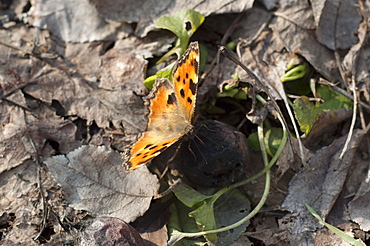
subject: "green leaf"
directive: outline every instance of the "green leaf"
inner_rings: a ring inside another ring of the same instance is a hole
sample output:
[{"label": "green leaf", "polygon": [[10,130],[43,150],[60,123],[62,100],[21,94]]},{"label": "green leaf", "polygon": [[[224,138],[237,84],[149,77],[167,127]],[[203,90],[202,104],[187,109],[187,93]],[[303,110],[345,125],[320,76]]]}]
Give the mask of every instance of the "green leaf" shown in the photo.
[{"label": "green leaf", "polygon": [[307,66],[303,64],[301,64],[291,69],[284,74],[280,79],[283,82],[291,81],[299,79],[304,77],[308,74],[309,70]]},{"label": "green leaf", "polygon": [[191,212],[191,208],[188,207],[182,203],[178,200],[177,200],[171,204],[169,208],[170,214],[171,214],[170,219],[167,225],[168,230],[169,234],[169,244],[184,245],[203,245],[206,243],[200,239],[185,238],[182,234],[176,233],[180,231],[193,232],[198,232],[199,230],[195,222],[194,218],[190,217],[189,214]]},{"label": "green leaf", "polygon": [[184,53],[187,48],[190,38],[198,28],[204,21],[205,17],[198,12],[192,9],[185,9],[177,13],[172,16],[164,16],[159,19],[156,24],[156,27],[169,30],[175,34],[178,38],[177,42],[175,47],[165,54],[157,63],[158,64],[162,62],[171,55],[175,54],[179,57]]},{"label": "green leaf", "polygon": [[[187,185],[177,185],[173,190],[174,194],[181,202],[187,206],[192,208],[192,210],[189,214],[189,216],[194,218],[199,230],[202,231],[213,229],[216,229],[216,224],[214,216],[213,207],[214,202],[219,197],[211,196],[206,196],[198,192]],[[209,241],[213,243],[217,242],[217,234],[209,234],[204,237]]]},{"label": "green leaf", "polygon": [[235,88],[234,89],[226,90],[221,93],[219,91],[216,95],[216,97],[234,97],[239,91],[239,89]]},{"label": "green leaf", "polygon": [[349,99],[327,86],[322,86],[317,89],[317,94],[323,101],[323,103],[315,102],[310,102],[307,96],[303,96],[295,100],[293,107],[296,118],[299,124],[301,129],[306,135],[310,132],[315,121],[318,117],[318,114],[326,110],[336,110],[342,108],[349,108],[353,107],[353,103]]},{"label": "green leaf", "polygon": [[[217,228],[222,228],[230,225],[235,223],[242,219],[250,213],[251,209],[251,205],[249,199],[238,189],[234,189],[222,195],[215,203],[214,206],[214,210]],[[249,220],[244,223],[232,229],[218,234],[219,240],[219,245],[229,245],[239,237],[246,229],[249,224]]]},{"label": "green leaf", "polygon": [[261,151],[260,145],[259,143],[258,136],[257,132],[256,132],[249,134],[247,141],[248,139],[248,146],[253,149],[257,151]]},{"label": "green leaf", "polygon": [[265,133],[264,139],[266,148],[266,152],[272,157],[274,156],[280,145],[282,141],[283,135],[283,130],[282,128],[278,128],[272,127],[268,129],[267,129]]},{"label": "green leaf", "polygon": [[[250,211],[250,203],[246,196],[236,189],[234,189],[224,194],[222,193],[217,193],[211,196],[206,196],[186,185],[175,186],[174,191],[175,195],[182,203],[191,208],[191,210],[188,215],[192,217],[198,227],[199,231],[206,231],[215,229],[218,227],[224,227],[234,223],[246,216]],[[226,242],[230,243],[238,237],[240,233],[244,232],[248,224],[247,222],[221,234],[221,242]],[[216,244],[218,240],[218,234],[208,234],[204,236],[211,243]],[[180,231],[180,226],[176,226],[175,229]],[[187,224],[188,218],[184,220]]]},{"label": "green leaf", "polygon": [[317,95],[325,101],[323,102],[321,108],[323,109],[334,110],[342,108],[352,108],[353,106],[353,102],[343,95],[335,91],[329,87],[327,86],[322,86],[317,89]]},{"label": "green leaf", "polygon": [[184,204],[189,207],[193,207],[197,205],[198,203],[202,203],[204,200],[208,199],[213,196],[206,196],[198,192],[190,187],[190,186],[183,184],[184,185],[179,185],[174,187],[173,190],[174,193],[177,198]]},{"label": "green leaf", "polygon": [[171,215],[170,219],[168,223],[168,228],[173,229],[179,231],[193,232],[197,232],[199,231],[194,219],[188,215],[193,210],[178,200],[176,200],[170,205],[169,210]]},{"label": "green leaf", "polygon": [[[202,202],[204,203],[203,204],[189,214],[189,216],[193,217],[195,220],[197,224],[200,231],[204,231],[216,229],[216,221],[214,215],[214,205],[215,199],[211,199],[207,201]],[[207,238],[206,239],[214,244],[217,244],[218,238],[217,239],[217,234],[208,234],[204,236]]]},{"label": "green leaf", "polygon": [[[156,79],[159,78],[166,78],[172,81],[172,68],[168,70],[163,70],[157,71],[157,73],[155,75],[148,77],[144,80],[144,84],[147,88],[151,90]],[[173,64],[171,64],[172,66],[173,68]],[[166,68],[168,68],[167,66]]]},{"label": "green leaf", "polygon": [[302,131],[307,135],[311,130],[312,126],[314,122],[317,118],[317,116],[322,110],[320,109],[320,105],[319,103],[315,104],[310,102],[308,97],[304,96],[302,96],[302,97],[295,100],[294,103],[293,107],[295,114],[297,120],[299,124]]},{"label": "green leaf", "polygon": [[232,79],[229,80],[223,87],[222,93],[218,92],[215,96],[219,98],[224,97],[229,97],[237,99],[246,100],[247,98],[248,88],[243,86],[240,86],[239,83],[239,78],[238,74],[235,74]]},{"label": "green leaf", "polygon": [[[283,129],[281,128],[270,127],[270,128],[264,131],[264,140],[263,140],[265,144],[267,154],[273,157],[278,149],[281,143],[283,136]],[[257,133],[253,133],[248,136],[248,146],[256,150],[261,151]]]}]

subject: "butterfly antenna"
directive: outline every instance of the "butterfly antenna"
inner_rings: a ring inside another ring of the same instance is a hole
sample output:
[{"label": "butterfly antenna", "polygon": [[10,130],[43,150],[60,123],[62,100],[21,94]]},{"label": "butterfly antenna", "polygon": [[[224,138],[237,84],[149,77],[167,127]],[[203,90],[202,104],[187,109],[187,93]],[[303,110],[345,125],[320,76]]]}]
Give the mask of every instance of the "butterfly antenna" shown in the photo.
[{"label": "butterfly antenna", "polygon": [[[220,144],[221,143],[215,141],[211,138],[206,135],[208,134],[201,133],[197,133],[199,134],[197,135],[198,134],[194,134],[199,140],[203,145],[205,143],[201,140],[198,135],[199,135],[201,135],[209,140],[216,145],[221,146],[223,148],[224,146]],[[215,132],[215,130],[210,129],[207,125],[203,124],[201,124],[200,127],[205,127],[208,131],[212,131]]]},{"label": "butterfly antenna", "polygon": [[[199,152],[206,163],[207,165],[208,163],[208,162],[206,158],[204,156],[197,143],[194,139],[190,140],[188,146],[188,150],[191,152],[195,159],[196,161],[196,156],[192,149],[191,148],[191,141],[195,144],[196,147],[198,151],[198,154]],[[204,143],[195,132],[194,134],[193,134],[195,138],[199,140],[202,145],[204,145]]]}]

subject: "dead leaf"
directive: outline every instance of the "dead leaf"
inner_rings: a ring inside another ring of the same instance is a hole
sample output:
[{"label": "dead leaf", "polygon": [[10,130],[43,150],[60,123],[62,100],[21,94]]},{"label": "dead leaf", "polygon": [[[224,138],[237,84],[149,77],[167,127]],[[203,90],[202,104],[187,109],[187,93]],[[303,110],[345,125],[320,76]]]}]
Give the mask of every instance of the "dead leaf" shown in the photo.
[{"label": "dead leaf", "polygon": [[[37,117],[29,113],[24,112],[24,110],[15,106],[10,106],[4,103],[2,108],[3,119],[7,121],[7,123],[3,122],[3,127],[1,132],[0,130],[0,150],[2,154],[0,158],[0,173],[10,169],[21,164],[26,160],[31,159],[35,159],[38,154],[42,155],[43,158],[47,158],[55,154],[55,151],[59,151],[62,153],[66,153],[80,146],[81,142],[75,138],[77,129],[75,125],[70,121],[66,121],[55,115],[54,112],[49,109],[41,107],[41,108]],[[48,145],[56,143],[55,149],[49,149]]]},{"label": "dead leaf", "polygon": [[336,137],[335,132],[338,130],[339,124],[346,120],[350,118],[352,114],[352,110],[347,109],[343,108],[336,110],[326,110],[320,113],[317,119],[314,123],[311,131],[306,138],[302,141],[307,148],[313,150],[317,150],[321,148],[321,146],[325,146],[330,144]]},{"label": "dead leaf", "polygon": [[359,224],[361,229],[365,231],[369,231],[370,229],[370,205],[369,207],[370,199],[370,181],[369,183],[370,177],[370,171],[368,168],[367,173],[367,175],[363,180],[355,196],[348,206],[348,209],[352,220]]},{"label": "dead leaf", "polygon": [[342,151],[346,136],[336,140],[329,146],[323,148],[316,153],[308,163],[310,170],[303,170],[297,174],[290,182],[289,193],[281,207],[283,207],[292,213],[280,221],[281,229],[289,230],[295,240],[305,240],[312,237],[311,233],[321,226],[306,209],[304,204],[307,203],[325,219],[331,210],[338,196],[343,188],[353,156],[364,135],[364,131],[356,130],[353,135],[347,151],[342,160],[338,159]]},{"label": "dead leaf", "polygon": [[37,184],[37,165],[29,159],[11,170],[0,173],[0,199],[1,215],[8,215],[14,217],[7,222],[12,221],[11,223],[3,235],[9,240],[16,242],[28,242],[33,244],[31,245],[36,245],[36,243],[32,243],[32,239],[37,235],[41,221],[40,211],[42,207],[38,201],[40,196],[39,191],[35,188]]},{"label": "dead leaf", "polygon": [[317,26],[316,32],[319,42],[325,45],[332,50],[345,49],[349,48],[358,41],[357,34],[358,26],[362,18],[359,9],[357,1],[353,0],[345,0],[341,1],[331,0],[327,0],[323,1],[319,0],[315,0],[311,2],[315,19],[315,22]]},{"label": "dead leaf", "polygon": [[152,198],[157,192],[159,185],[157,179],[154,175],[150,174],[146,167],[141,168],[134,172],[126,173],[122,165],[122,160],[120,154],[105,147],[84,146],[74,151],[69,153],[65,156],[63,155],[55,156],[45,161],[52,173],[55,179],[65,192],[65,198],[73,208],[81,210],[86,210],[92,215],[96,217],[107,216],[116,217],[128,222],[134,221],[138,217],[144,214],[149,207]]},{"label": "dead leaf", "polygon": [[256,230],[252,232],[253,231],[249,231],[245,233],[247,236],[260,240],[266,244],[267,245],[284,245],[284,239],[280,234],[282,231],[278,227],[277,221],[272,217],[268,216],[269,217],[262,217],[258,219],[260,220],[254,221],[255,225],[253,225]]},{"label": "dead leaf", "polygon": [[[141,57],[136,55],[134,51],[121,51],[113,50],[100,57],[99,52],[100,46],[92,46],[89,44],[81,44],[77,45],[67,45],[68,51],[67,63],[72,63],[79,70],[81,67],[81,74],[71,71],[71,77],[67,77],[63,71],[50,67],[51,71],[48,76],[44,76],[36,80],[25,88],[26,92],[36,98],[40,98],[45,102],[51,104],[53,100],[58,101],[67,115],[76,115],[83,119],[87,119],[88,125],[94,122],[100,127],[107,128],[112,126],[117,129],[124,128],[126,135],[135,135],[145,129],[145,117],[143,103],[140,97],[134,94],[144,94],[145,88],[143,84],[143,80],[144,76],[143,72],[147,62]],[[98,83],[102,76],[105,82]],[[86,70],[86,66],[91,68]],[[78,54],[79,50],[82,54]],[[87,61],[85,65],[83,61]],[[81,75],[85,77],[81,79]],[[92,78],[96,79],[88,81]]]},{"label": "dead leaf", "polygon": [[144,215],[140,217],[132,223],[132,226],[140,233],[141,237],[150,242],[156,245],[167,245],[168,238],[168,234],[167,225],[170,216],[168,206],[169,208],[169,203],[165,202],[158,202],[154,201],[148,211]]},{"label": "dead leaf", "polygon": [[367,18],[364,18],[362,23],[359,26],[358,32],[358,36],[359,42],[351,47],[346,55],[343,60],[343,65],[345,70],[350,72],[350,76],[352,75],[356,82],[356,87],[359,89],[357,90],[362,92],[367,103],[370,101],[370,93],[369,95],[370,87],[370,76],[368,68],[367,70],[368,63],[366,59],[368,53],[369,47],[366,43],[366,39],[368,31]]},{"label": "dead leaf", "polygon": [[[2,118],[8,122],[8,124],[3,123],[2,131],[1,129],[0,134],[0,151],[2,154],[0,158],[0,173],[15,167],[21,164],[26,160],[31,158],[32,149],[32,147],[28,139],[24,136],[26,127],[23,110],[19,108],[12,106],[8,107],[1,107],[1,111]],[[14,152],[14,149],[19,150]]]},{"label": "dead leaf", "polygon": [[122,22],[118,23],[109,22],[101,18],[95,6],[89,0],[82,0],[77,2],[72,0],[64,1],[66,0],[56,1],[35,0],[31,1],[32,7],[30,10],[29,14],[33,18],[29,20],[32,25],[43,29],[47,29],[63,41],[68,42],[80,43],[104,40],[113,40],[125,38],[132,32],[131,26],[127,23]]},{"label": "dead leaf", "polygon": [[292,22],[280,16],[276,16],[271,22],[270,26],[274,32],[280,39],[285,45],[285,47],[290,53],[294,53],[298,54],[302,56],[320,73],[326,78],[331,81],[339,81],[339,75],[335,60],[334,55],[330,50],[318,42],[311,30],[304,29]]},{"label": "dead leaf", "polygon": [[169,0],[161,1],[159,5],[158,2],[154,0],[145,1],[141,0],[127,1],[101,0],[93,0],[94,3],[102,16],[108,20],[118,22],[138,22],[135,32],[137,36],[144,37],[151,31],[155,30],[155,22],[162,16],[168,16],[180,11],[183,9],[193,9],[206,16],[214,14],[232,13],[244,11],[252,7],[254,0],[250,0],[242,2],[229,0],[225,1],[220,0],[214,1],[206,1],[196,0],[184,2],[182,1],[171,1]]},{"label": "dead leaf", "polygon": [[306,1],[298,1],[293,4],[291,2],[287,1],[281,1],[280,4],[280,8],[274,14],[288,20],[296,25],[304,29],[313,29],[317,26],[315,26],[314,17],[314,12],[310,3]]}]

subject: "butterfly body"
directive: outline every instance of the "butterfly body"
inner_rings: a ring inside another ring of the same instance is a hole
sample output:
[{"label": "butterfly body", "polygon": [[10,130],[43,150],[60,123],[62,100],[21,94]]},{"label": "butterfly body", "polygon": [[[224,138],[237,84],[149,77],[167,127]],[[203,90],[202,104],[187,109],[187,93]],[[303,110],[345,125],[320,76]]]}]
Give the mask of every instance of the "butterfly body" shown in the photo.
[{"label": "butterfly body", "polygon": [[173,84],[167,78],[157,79],[150,94],[145,98],[147,106],[149,110],[147,128],[140,138],[127,149],[124,156],[126,169],[131,170],[135,169],[143,165],[161,153],[167,148],[176,142],[185,135],[192,131],[193,127],[192,123],[195,107],[198,82],[199,58],[199,48],[197,42],[192,42],[187,50],[180,58],[175,65],[172,74]]}]

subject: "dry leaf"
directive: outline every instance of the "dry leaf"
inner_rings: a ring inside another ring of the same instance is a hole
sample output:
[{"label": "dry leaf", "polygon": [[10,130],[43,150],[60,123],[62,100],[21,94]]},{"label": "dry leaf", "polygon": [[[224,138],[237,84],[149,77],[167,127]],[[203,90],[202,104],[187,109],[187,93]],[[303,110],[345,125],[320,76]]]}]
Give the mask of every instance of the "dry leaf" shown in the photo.
[{"label": "dry leaf", "polygon": [[75,1],[71,0],[48,1],[46,0],[31,0],[32,7],[29,14],[34,18],[29,20],[33,25],[42,29],[47,29],[57,37],[66,42],[73,42],[78,43],[106,40],[113,40],[125,38],[132,32],[131,26],[127,23],[109,22],[101,18],[95,6],[90,1],[86,0]]},{"label": "dry leaf", "polygon": [[168,208],[170,203],[157,202],[153,202],[149,209],[144,215],[133,222],[132,225],[140,234],[142,238],[154,244],[159,246],[163,245],[167,245],[168,236],[167,225],[170,216]]},{"label": "dry leaf", "polygon": [[138,217],[144,214],[149,207],[152,198],[157,192],[159,185],[157,179],[154,175],[150,174],[146,167],[141,168],[134,172],[126,173],[122,165],[121,155],[117,152],[110,150],[105,147],[84,146],[66,155],[55,156],[45,161],[52,173],[55,179],[65,192],[65,198],[73,208],[87,211],[92,215],[97,217],[104,216],[116,217],[128,222],[134,221]]},{"label": "dry leaf", "polygon": [[101,15],[108,20],[118,22],[130,22],[128,23],[136,22],[138,23],[135,32],[138,36],[142,37],[146,36],[149,32],[154,30],[156,21],[162,16],[169,16],[184,9],[193,9],[206,16],[214,14],[232,13],[244,11],[252,7],[254,0],[242,1],[224,0],[210,1],[193,0],[191,1],[176,1],[166,0],[162,1],[158,5],[158,1],[152,0],[147,1],[141,0],[128,1],[102,0],[94,0],[93,2],[97,7]]},{"label": "dry leaf", "polygon": [[296,53],[302,56],[320,73],[326,78],[332,81],[338,81],[340,77],[337,68],[335,64],[335,60],[334,55],[330,50],[318,42],[311,30],[304,29],[292,22],[282,17],[278,16],[271,21],[270,26],[274,32],[280,39],[284,43],[287,50],[291,53]]},{"label": "dry leaf", "polygon": [[335,203],[338,196],[342,190],[346,179],[351,162],[356,150],[364,135],[364,131],[356,130],[353,135],[347,151],[342,160],[338,158],[341,153],[347,136],[341,138],[336,140],[329,146],[317,151],[315,155],[308,163],[310,170],[303,170],[297,174],[290,182],[289,193],[281,206],[292,213],[280,221],[281,229],[289,230],[295,241],[304,240],[313,236],[312,232],[321,227],[319,224],[307,210],[304,204],[306,203],[311,206],[325,219]]},{"label": "dry leaf", "polygon": [[369,231],[370,229],[370,205],[369,207],[370,201],[370,171],[368,168],[367,173],[367,175],[363,180],[360,187],[357,192],[356,195],[353,200],[349,203],[348,208],[348,210],[352,220],[359,224],[361,229],[365,231]]},{"label": "dry leaf", "polygon": [[[10,170],[0,174],[0,198],[1,216],[10,216],[7,220],[8,224],[11,220],[11,226],[3,226],[7,229],[3,235],[7,239],[16,242],[32,242],[32,239],[37,235],[42,219],[39,213],[42,208],[42,204],[38,202],[40,198],[39,190],[35,189],[37,185],[37,165],[32,161],[28,160]],[[33,243],[32,245],[37,245]]]},{"label": "dry leaf", "polygon": [[340,1],[334,0],[315,0],[311,2],[317,27],[316,32],[319,42],[325,45],[332,50],[345,49],[349,48],[358,41],[357,36],[357,31],[362,18],[359,9],[358,4],[356,0],[344,0]]},{"label": "dry leaf", "polygon": [[[122,51],[112,50],[100,57],[99,52],[101,45],[97,46],[93,46],[90,44],[85,44],[71,45],[67,45],[68,51],[67,63],[72,63],[77,69],[81,68],[81,72],[72,74],[68,78],[62,70],[52,68],[49,74],[38,79],[32,84],[28,85],[25,89],[26,92],[36,98],[40,98],[45,102],[50,104],[54,101],[58,101],[65,112],[63,116],[76,115],[83,119],[86,119],[89,126],[93,121],[100,127],[107,128],[112,126],[117,129],[124,128],[126,135],[135,135],[145,129],[145,117],[143,103],[140,97],[135,94],[144,94],[145,88],[143,84],[143,80],[144,76],[143,72],[147,62],[133,51]],[[104,82],[99,84],[97,80],[104,77]],[[85,67],[89,67],[94,72],[90,72]],[[81,78],[82,74],[86,79]],[[92,78],[96,79],[88,81]]]},{"label": "dry leaf", "polygon": [[317,117],[318,117],[313,124],[311,132],[308,134],[307,138],[303,139],[304,145],[309,149],[314,150],[318,150],[322,146],[330,144],[338,136],[335,136],[335,132],[338,131],[338,125],[344,121],[350,118],[352,114],[352,110],[347,109],[343,108],[336,110],[326,110],[320,113]]}]

